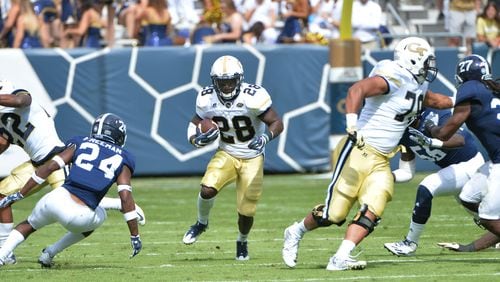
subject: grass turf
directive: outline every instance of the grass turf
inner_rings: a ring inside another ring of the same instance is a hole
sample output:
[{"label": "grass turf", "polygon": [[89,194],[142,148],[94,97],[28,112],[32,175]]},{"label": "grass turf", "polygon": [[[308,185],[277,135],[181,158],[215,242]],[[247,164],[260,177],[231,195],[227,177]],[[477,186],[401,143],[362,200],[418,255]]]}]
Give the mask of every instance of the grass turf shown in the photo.
[{"label": "grass turf", "polygon": [[[250,261],[235,261],[235,240],[237,236],[237,220],[234,185],[229,186],[219,194],[211,214],[209,228],[195,244],[187,246],[182,243],[182,235],[196,219],[196,203],[200,177],[138,178],[133,181],[135,199],[147,215],[147,225],[141,228],[143,250],[136,258],[128,259],[131,252],[128,230],[121,214],[116,211],[108,211],[108,220],[88,238],[64,251],[55,258],[55,266],[51,269],[43,269],[36,263],[41,250],[64,234],[65,230],[57,224],[51,225],[36,232],[16,249],[17,265],[0,267],[1,281],[171,281],[417,281],[492,281],[500,279],[500,252],[491,249],[476,253],[456,253],[436,247],[436,242],[451,241],[467,243],[484,233],[473,223],[472,219],[456,202],[453,196],[434,198],[432,215],[421,238],[417,254],[411,257],[395,257],[383,248],[383,243],[401,240],[406,235],[418,183],[425,175],[420,174],[408,183],[395,185],[395,198],[389,203],[378,228],[355,249],[360,252],[359,259],[368,260],[368,267],[362,271],[329,272],[325,270],[329,257],[333,255],[342,240],[346,226],[322,228],[306,234],[300,245],[299,260],[296,269],[289,269],[282,263],[281,254],[284,229],[295,221],[302,219],[315,205],[324,201],[325,193],[329,179],[310,175],[297,174],[293,175],[266,175],[264,193],[259,205],[252,232],[249,237]],[[48,188],[14,205],[15,223],[24,220],[40,196],[47,192]],[[116,189],[111,189],[109,196],[115,197]],[[354,215],[357,209],[353,209],[350,216]]]}]

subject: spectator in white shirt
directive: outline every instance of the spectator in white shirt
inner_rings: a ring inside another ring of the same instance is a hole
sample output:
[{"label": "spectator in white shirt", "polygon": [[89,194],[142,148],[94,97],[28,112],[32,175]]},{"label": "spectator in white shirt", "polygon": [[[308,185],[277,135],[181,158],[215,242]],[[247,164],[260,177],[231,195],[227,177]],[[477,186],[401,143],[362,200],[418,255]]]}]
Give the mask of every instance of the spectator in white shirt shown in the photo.
[{"label": "spectator in white shirt", "polygon": [[352,21],[353,37],[357,38],[361,41],[363,50],[370,49],[375,49],[380,47],[379,43],[379,28],[383,20],[382,15],[382,11],[381,6],[377,3],[371,0],[358,0],[353,3],[352,12]]}]

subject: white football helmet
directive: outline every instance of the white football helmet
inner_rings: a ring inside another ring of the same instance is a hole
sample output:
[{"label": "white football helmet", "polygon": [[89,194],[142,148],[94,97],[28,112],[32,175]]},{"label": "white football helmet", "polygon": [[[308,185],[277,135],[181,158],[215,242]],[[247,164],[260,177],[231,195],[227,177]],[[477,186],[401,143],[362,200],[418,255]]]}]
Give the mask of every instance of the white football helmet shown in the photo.
[{"label": "white football helmet", "polygon": [[420,85],[425,81],[431,82],[436,78],[437,74],[436,61],[433,49],[431,47],[428,42],[424,39],[416,37],[409,37],[400,41],[396,46],[394,52],[394,59],[399,65],[412,73]]},{"label": "white football helmet", "polygon": [[234,99],[238,95],[240,91],[240,86],[242,82],[243,78],[243,69],[242,65],[238,59],[232,56],[227,55],[218,58],[213,64],[211,70],[210,75],[215,89],[217,94],[222,100],[226,101]]}]

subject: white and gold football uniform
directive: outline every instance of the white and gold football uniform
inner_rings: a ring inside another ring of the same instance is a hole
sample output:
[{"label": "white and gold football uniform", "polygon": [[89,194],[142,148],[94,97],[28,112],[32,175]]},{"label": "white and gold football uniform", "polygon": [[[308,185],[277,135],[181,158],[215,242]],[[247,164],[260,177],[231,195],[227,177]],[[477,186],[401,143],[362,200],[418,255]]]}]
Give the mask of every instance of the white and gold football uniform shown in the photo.
[{"label": "white and gold football uniform", "polygon": [[[22,147],[32,160],[21,164],[12,170],[11,174],[0,182],[0,194],[7,195],[18,192],[31,176],[37,166],[42,164],[64,148],[64,144],[58,137],[53,120],[43,108],[33,100],[30,106],[17,108],[11,107],[0,107],[0,134],[12,144]],[[54,188],[60,186],[64,181],[64,172],[62,169],[55,172],[48,177],[46,184],[50,184]],[[22,90],[15,90],[12,95],[29,95],[28,91]],[[32,193],[40,189],[45,185],[40,185]]]},{"label": "white and gold football uniform", "polygon": [[198,95],[196,103],[196,113],[201,119],[209,118],[216,122],[220,131],[219,148],[209,163],[201,183],[206,186],[214,188],[219,191],[228,184],[236,181],[237,191],[238,213],[247,216],[254,216],[257,202],[262,192],[264,152],[250,149],[248,145],[253,138],[264,133],[266,125],[258,118],[272,106],[272,100],[267,91],[262,86],[245,83],[241,83],[239,95],[232,101],[222,101],[218,96],[214,88],[210,86],[203,89]]},{"label": "white and gold football uniform", "polygon": [[334,167],[332,180],[329,186],[325,202],[326,208],[323,217],[335,223],[340,223],[345,219],[356,200],[361,204],[366,204],[371,212],[380,217],[385,209],[386,203],[392,199],[393,191],[393,177],[391,173],[389,160],[398,150],[398,144],[405,130],[413,121],[421,110],[428,83],[419,84],[410,72],[403,68],[393,61],[385,60],[380,62],[374,67],[369,76],[380,76],[387,82],[389,89],[385,94],[366,98],[357,123],[358,134],[363,137],[365,145],[358,147],[351,142],[346,137],[339,142],[333,154]]}]

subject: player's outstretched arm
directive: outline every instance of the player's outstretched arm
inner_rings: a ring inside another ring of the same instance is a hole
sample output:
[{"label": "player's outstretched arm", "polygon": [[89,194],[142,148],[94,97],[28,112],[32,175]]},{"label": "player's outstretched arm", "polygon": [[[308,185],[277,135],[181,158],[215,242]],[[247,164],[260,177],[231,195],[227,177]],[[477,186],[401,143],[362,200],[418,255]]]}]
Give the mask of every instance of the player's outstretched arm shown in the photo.
[{"label": "player's outstretched arm", "polygon": [[24,195],[26,195],[35,187],[40,184],[44,183],[47,177],[53,172],[63,167],[68,163],[69,163],[73,155],[76,146],[69,146],[64,151],[52,158],[52,159],[41,166],[34,172],[29,180],[25,184],[21,190],[15,193],[11,194],[4,198],[0,200],[0,209],[8,206],[15,202],[20,200],[24,198]]},{"label": "player's outstretched arm", "polygon": [[5,94],[0,94],[0,104],[1,106],[18,108],[29,106],[31,103],[32,99],[28,92],[22,91],[18,92],[20,93],[16,92],[16,96],[9,93]]},{"label": "player's outstretched arm", "polygon": [[438,246],[447,249],[458,252],[473,252],[478,251],[494,246],[498,243],[500,243],[500,238],[491,232],[487,232],[482,236],[478,239],[466,245],[461,244],[453,242],[446,242],[438,243]]},{"label": "player's outstretched arm", "polygon": [[132,194],[131,179],[132,173],[128,166],[124,166],[121,173],[117,178],[116,184],[117,182],[118,193],[121,200],[122,208],[123,215],[127,224],[130,233],[131,245],[133,250],[130,258],[134,257],[141,251],[142,247],[142,242],[140,238],[138,225],[137,218],[138,216],[135,210],[135,202]]}]

